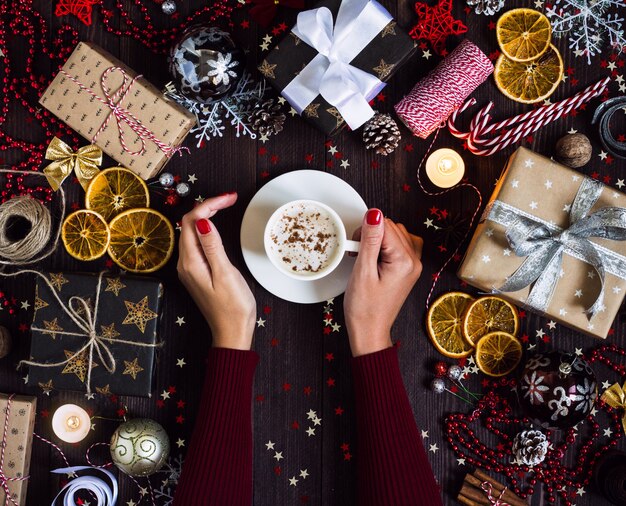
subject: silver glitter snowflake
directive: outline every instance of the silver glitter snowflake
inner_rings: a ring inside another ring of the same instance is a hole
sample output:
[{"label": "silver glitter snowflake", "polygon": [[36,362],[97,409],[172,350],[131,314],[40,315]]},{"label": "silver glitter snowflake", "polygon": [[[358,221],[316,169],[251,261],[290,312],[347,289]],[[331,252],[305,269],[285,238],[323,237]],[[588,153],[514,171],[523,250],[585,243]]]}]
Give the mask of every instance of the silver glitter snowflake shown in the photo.
[{"label": "silver glitter snowflake", "polygon": [[154,490],[154,496],[159,506],[171,506],[173,503],[174,493],[182,471],[183,461],[182,454],[176,458],[170,457],[164,468],[159,471],[159,473],[164,475],[159,487]]},{"label": "silver glitter snowflake", "polygon": [[605,42],[621,50],[626,47],[626,40],[623,27],[624,18],[615,13],[607,12],[612,8],[623,8],[623,0],[555,0],[553,6],[546,9],[546,14],[550,20],[555,36],[567,36],[570,48],[574,50],[576,56],[586,56],[588,64],[591,64],[591,58],[601,52]]},{"label": "silver glitter snowflake", "polygon": [[186,108],[196,116],[197,125],[189,131],[197,140],[197,147],[215,137],[222,137],[228,122],[235,128],[236,136],[247,135],[252,139],[256,139],[257,135],[253,131],[248,122],[248,114],[258,102],[263,99],[266,87],[263,80],[256,82],[249,72],[244,72],[234,91],[229,95],[205,104],[194,101],[178,93],[172,81],[166,85],[165,95]]}]

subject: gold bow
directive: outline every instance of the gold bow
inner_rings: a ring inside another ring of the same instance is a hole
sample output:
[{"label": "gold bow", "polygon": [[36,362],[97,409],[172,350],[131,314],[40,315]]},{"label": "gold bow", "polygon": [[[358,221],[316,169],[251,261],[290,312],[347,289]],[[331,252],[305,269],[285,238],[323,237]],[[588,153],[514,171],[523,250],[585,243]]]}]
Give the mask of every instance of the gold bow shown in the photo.
[{"label": "gold bow", "polygon": [[611,386],[602,394],[601,399],[603,401],[613,408],[616,408],[624,410],[622,417],[622,425],[626,434],[626,381],[622,387],[617,382]]},{"label": "gold bow", "polygon": [[54,162],[45,167],[43,171],[50,185],[54,191],[57,191],[65,179],[74,171],[83,189],[86,190],[89,183],[99,171],[98,167],[102,162],[103,154],[100,148],[93,144],[79,148],[75,154],[70,147],[70,146],[55,136],[50,143],[45,154],[45,158]]}]

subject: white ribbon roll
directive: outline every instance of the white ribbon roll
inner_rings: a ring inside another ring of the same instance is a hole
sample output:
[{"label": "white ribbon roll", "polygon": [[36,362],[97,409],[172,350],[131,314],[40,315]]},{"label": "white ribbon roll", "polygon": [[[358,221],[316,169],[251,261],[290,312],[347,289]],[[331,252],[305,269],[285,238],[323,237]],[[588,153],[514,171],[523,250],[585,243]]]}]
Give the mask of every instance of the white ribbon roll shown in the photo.
[{"label": "white ribbon roll", "polygon": [[351,129],[357,129],[375,114],[368,102],[384,88],[385,83],[371,74],[349,64],[383,29],[393,18],[376,0],[342,0],[334,25],[332,13],[327,7],[323,7],[299,13],[296,26],[292,31],[295,35],[319,52],[294,79],[283,89],[282,94],[300,114],[319,95],[337,109]]},{"label": "white ribbon roll", "polygon": [[57,495],[52,502],[52,506],[56,506],[58,500],[64,493],[63,506],[75,506],[76,503],[75,498],[76,493],[82,490],[90,491],[96,499],[96,506],[115,506],[118,495],[118,485],[114,475],[105,469],[87,466],[76,466],[74,467],[63,468],[50,471],[56,474],[70,474],[86,470],[97,471],[105,474],[111,485],[99,477],[88,475],[83,476],[72,479]]}]

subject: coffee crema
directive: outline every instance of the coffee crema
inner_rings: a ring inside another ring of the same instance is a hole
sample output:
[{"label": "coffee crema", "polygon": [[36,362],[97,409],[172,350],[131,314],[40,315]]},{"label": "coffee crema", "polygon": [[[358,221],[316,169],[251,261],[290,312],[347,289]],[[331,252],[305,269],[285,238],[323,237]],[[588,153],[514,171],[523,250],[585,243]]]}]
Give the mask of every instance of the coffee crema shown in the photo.
[{"label": "coffee crema", "polygon": [[281,262],[285,268],[295,273],[303,275],[318,273],[328,266],[336,255],[339,244],[338,232],[332,216],[324,209],[309,203],[297,203],[285,209],[272,226],[270,234],[271,241],[270,246],[271,251]]}]

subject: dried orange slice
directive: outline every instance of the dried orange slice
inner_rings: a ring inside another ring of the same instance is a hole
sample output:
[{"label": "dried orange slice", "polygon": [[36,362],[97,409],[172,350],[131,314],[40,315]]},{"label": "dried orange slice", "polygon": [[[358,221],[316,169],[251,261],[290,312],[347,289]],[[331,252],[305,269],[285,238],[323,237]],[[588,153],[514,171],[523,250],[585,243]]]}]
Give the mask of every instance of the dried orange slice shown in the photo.
[{"label": "dried orange slice", "polygon": [[526,63],[514,62],[501,54],[496,63],[494,73],[494,79],[499,90],[510,99],[523,103],[534,103],[542,101],[549,97],[556,89],[562,80],[564,73],[563,61],[559,52],[555,46],[550,45],[549,50],[535,60]]},{"label": "dried orange slice", "polygon": [[511,372],[516,368],[520,361],[522,356],[522,346],[519,340],[509,333],[496,331],[487,334],[480,339],[476,347],[476,356],[475,360],[478,367],[482,372],[490,376],[496,377],[503,376]]},{"label": "dried orange slice", "polygon": [[486,296],[476,300],[468,307],[463,319],[463,335],[469,344],[476,346],[477,342],[486,334],[496,331],[506,332],[515,336],[517,334],[519,326],[519,320],[516,308],[509,302],[499,297],[493,296]]},{"label": "dried orange slice", "polygon": [[448,357],[453,358],[459,358],[469,355],[473,349],[463,337],[462,333],[463,315],[466,309],[475,299],[468,294],[461,292],[449,292],[438,298],[430,307],[427,316],[427,328],[430,339],[439,352]]},{"label": "dried orange slice", "polygon": [[124,270],[137,273],[146,273],[153,272],[164,266],[171,256],[174,248],[174,230],[168,219],[160,213],[152,209],[145,208],[127,210],[115,216],[109,224],[111,236],[108,252],[112,260]]},{"label": "dried orange slice", "polygon": [[79,260],[87,261],[96,259],[104,255],[110,242],[110,232],[107,224],[101,215],[93,211],[87,210],[79,210],[67,216],[62,225],[61,238],[67,252],[73,257]]},{"label": "dried orange slice", "polygon": [[552,30],[550,22],[546,16],[538,11],[526,8],[519,8],[508,11],[499,17],[496,26],[496,35],[499,46],[503,54],[512,61],[521,62],[533,61],[547,51],[551,41]]},{"label": "dried orange slice", "polygon": [[149,192],[146,184],[141,178],[131,171],[122,167],[112,167],[99,172],[91,181],[86,191],[85,202],[85,207],[100,213],[107,223],[115,216],[128,209],[137,208],[145,208],[149,206]]}]

